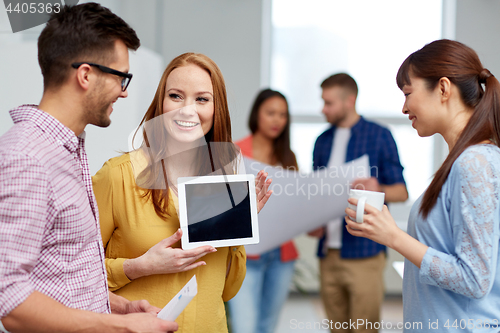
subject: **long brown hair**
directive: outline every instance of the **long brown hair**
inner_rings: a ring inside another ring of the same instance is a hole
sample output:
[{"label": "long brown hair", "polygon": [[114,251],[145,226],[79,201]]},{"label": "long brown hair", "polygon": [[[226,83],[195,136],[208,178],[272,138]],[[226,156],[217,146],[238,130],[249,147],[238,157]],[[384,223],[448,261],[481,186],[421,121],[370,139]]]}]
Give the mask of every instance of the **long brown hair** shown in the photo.
[{"label": "long brown hair", "polygon": [[435,175],[424,195],[420,210],[422,215],[425,219],[436,203],[441,189],[445,182],[455,161],[466,148],[486,140],[491,140],[498,146],[500,142],[500,83],[489,71],[483,67],[476,52],[460,42],[445,39],[435,41],[426,45],[421,49],[411,54],[403,63],[398,71],[396,80],[400,90],[405,85],[410,85],[410,75],[426,80],[427,88],[431,90],[435,88],[441,78],[446,77],[459,89],[461,98],[465,105],[473,109],[473,114],[444,162]]},{"label": "long brown hair", "polygon": [[[204,137],[208,145],[208,149],[199,149],[197,156],[199,168],[198,175],[206,175],[217,169],[222,169],[236,160],[237,150],[232,143],[231,134],[231,125],[224,78],[218,66],[209,58],[203,54],[193,53],[184,53],[171,61],[165,70],[161,78],[155,95],[146,113],[140,123],[139,128],[148,121],[163,114],[163,102],[165,98],[167,78],[174,69],[192,64],[196,65],[205,70],[210,76],[213,88],[214,102],[213,126]],[[164,161],[154,156],[149,158],[148,166],[138,177],[138,182],[143,189],[144,197],[151,199],[157,214],[166,218],[169,198],[168,184]],[[165,142],[165,131],[161,130],[147,132],[143,128],[143,148],[152,146],[150,140],[156,140],[156,142]],[[222,145],[210,145],[210,142],[226,142],[232,144]],[[146,185],[162,184],[168,188],[160,189],[154,186]],[[156,152],[161,155],[163,151]]]},{"label": "long brown hair", "polygon": [[277,91],[269,89],[265,89],[260,91],[255,100],[250,113],[248,125],[253,135],[258,131],[258,120],[259,110],[262,104],[268,99],[274,97],[278,97],[283,99],[287,106],[287,121],[283,131],[273,142],[273,158],[285,168],[290,168],[297,169],[298,167],[295,155],[290,148],[290,117],[287,100],[283,94]]}]

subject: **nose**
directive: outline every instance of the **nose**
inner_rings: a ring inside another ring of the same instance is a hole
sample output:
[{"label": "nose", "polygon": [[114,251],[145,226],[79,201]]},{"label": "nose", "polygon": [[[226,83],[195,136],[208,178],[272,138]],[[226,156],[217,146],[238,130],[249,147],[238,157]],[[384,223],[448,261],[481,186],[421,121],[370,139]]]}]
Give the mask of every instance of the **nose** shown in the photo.
[{"label": "nose", "polygon": [[128,90],[125,90],[124,92],[123,90],[119,96],[120,98],[124,98],[128,97]]},{"label": "nose", "polygon": [[403,104],[402,113],[406,115],[407,114],[409,114],[409,111],[407,107],[406,102]]},{"label": "nose", "polygon": [[190,104],[192,105],[187,105],[183,107],[179,110],[179,113],[186,116],[192,116],[197,114],[197,112],[195,104]]}]

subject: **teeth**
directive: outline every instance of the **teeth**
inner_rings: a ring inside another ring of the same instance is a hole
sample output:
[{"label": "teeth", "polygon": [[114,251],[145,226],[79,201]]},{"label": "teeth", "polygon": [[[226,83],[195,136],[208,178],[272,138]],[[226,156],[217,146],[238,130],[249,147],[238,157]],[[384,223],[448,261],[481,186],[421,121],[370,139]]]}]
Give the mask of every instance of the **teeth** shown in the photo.
[{"label": "teeth", "polygon": [[199,123],[194,122],[180,121],[175,121],[176,123],[177,124],[184,127],[193,127],[197,125]]}]

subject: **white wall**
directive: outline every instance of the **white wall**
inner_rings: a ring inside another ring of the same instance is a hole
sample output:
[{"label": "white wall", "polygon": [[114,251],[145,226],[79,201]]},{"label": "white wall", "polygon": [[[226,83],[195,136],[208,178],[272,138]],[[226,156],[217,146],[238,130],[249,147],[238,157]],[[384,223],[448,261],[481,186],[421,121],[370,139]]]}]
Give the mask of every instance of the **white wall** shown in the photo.
[{"label": "white wall", "polygon": [[166,65],[175,57],[185,52],[197,52],[205,54],[215,61],[220,68],[226,81],[231,118],[233,139],[239,139],[248,132],[246,124],[251,103],[253,98],[260,87],[261,79],[261,52],[262,0],[241,1],[227,0],[212,0],[208,1],[194,0],[151,0],[147,1],[125,0],[109,0],[100,2],[108,6],[124,19],[136,30],[143,45],[159,53],[163,58]]},{"label": "white wall", "polygon": [[8,110],[21,104],[38,104],[42,95],[43,85],[43,81],[37,59],[37,49],[36,42],[30,42],[14,41],[9,43],[2,43],[0,49],[0,135],[7,131],[13,124],[9,115]]},{"label": "white wall", "polygon": [[485,68],[489,69],[493,75],[500,79],[500,6],[500,1],[484,0],[457,0],[456,13],[456,28],[455,39],[466,44],[475,50],[478,54]]},{"label": "white wall", "polygon": [[[134,28],[143,44],[136,55],[131,55],[131,71],[134,77],[129,88],[129,98],[116,102],[110,128],[103,129],[87,126],[87,147],[92,175],[99,169],[106,160],[128,149],[128,136],[136,127],[153,98],[160,77],[167,63],[176,56],[189,51],[203,53],[212,58],[219,66],[225,78],[232,121],[233,138],[238,139],[248,132],[246,122],[252,100],[260,86],[261,78],[261,22],[262,0],[244,1],[218,0],[205,1],[197,0],[150,0],[146,1],[126,0],[104,0],[99,2],[120,16]],[[5,10],[0,7],[0,106],[0,136],[13,125],[7,111],[13,107],[25,103],[38,103],[42,95],[43,85],[37,58],[36,41],[42,27],[38,27],[12,35]]]}]

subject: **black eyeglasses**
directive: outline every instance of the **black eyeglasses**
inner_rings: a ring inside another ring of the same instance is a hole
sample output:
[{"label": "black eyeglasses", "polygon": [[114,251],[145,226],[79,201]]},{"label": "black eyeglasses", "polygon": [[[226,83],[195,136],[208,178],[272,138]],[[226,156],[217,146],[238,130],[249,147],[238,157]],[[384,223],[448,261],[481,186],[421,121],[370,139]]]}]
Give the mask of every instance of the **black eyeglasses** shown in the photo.
[{"label": "black eyeglasses", "polygon": [[77,62],[79,63],[75,63],[71,64],[72,67],[76,69],[80,67],[83,64],[87,64],[87,65],[96,67],[103,72],[119,76],[123,78],[121,82],[121,87],[123,92],[124,91],[126,90],[133,76],[131,73],[127,73],[115,70],[108,67],[93,63],[87,62]]}]

